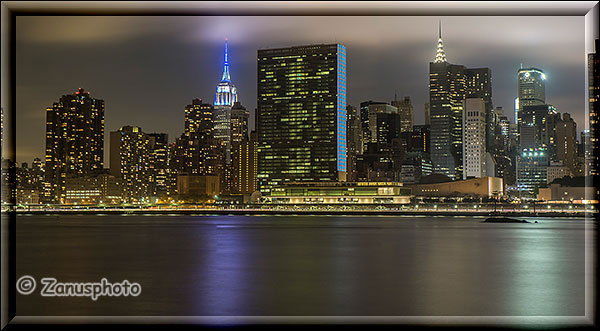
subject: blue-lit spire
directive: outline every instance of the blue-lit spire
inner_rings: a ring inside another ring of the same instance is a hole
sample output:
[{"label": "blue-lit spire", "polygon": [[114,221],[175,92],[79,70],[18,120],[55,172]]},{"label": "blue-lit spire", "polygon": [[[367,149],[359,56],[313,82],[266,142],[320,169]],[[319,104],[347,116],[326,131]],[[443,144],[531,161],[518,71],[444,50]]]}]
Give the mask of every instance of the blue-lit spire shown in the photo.
[{"label": "blue-lit spire", "polygon": [[225,45],[224,62],[222,78],[222,81],[230,82],[231,80],[229,69],[228,56],[228,40],[226,37],[225,41]]},{"label": "blue-lit spire", "polygon": [[231,107],[237,100],[237,90],[235,86],[231,81],[229,69],[228,54],[228,40],[226,37],[225,42],[225,48],[223,70],[222,78],[217,87],[214,102],[214,106],[226,106]]}]

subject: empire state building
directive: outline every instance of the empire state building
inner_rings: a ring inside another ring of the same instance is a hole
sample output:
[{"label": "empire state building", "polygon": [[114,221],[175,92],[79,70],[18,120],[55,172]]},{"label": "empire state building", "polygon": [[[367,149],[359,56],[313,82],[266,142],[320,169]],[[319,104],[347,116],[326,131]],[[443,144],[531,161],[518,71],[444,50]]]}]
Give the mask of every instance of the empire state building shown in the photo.
[{"label": "empire state building", "polygon": [[228,44],[226,38],[225,45],[223,71],[221,80],[217,86],[214,101],[214,108],[213,119],[215,127],[215,137],[221,140],[226,147],[226,158],[228,164],[230,160],[231,142],[231,109],[235,102],[238,101],[236,86],[231,81],[228,57]]}]

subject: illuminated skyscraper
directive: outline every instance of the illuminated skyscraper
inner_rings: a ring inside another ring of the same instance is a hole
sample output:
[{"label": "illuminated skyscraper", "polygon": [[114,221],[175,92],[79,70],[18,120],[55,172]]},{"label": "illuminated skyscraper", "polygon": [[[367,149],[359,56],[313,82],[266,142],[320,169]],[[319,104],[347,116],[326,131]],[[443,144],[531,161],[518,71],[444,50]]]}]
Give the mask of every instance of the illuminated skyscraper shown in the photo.
[{"label": "illuminated skyscraper", "polygon": [[202,138],[212,137],[214,129],[213,112],[213,106],[202,102],[202,99],[196,98],[193,99],[191,104],[185,107],[184,134],[188,138],[196,136]]},{"label": "illuminated skyscraper", "polygon": [[463,179],[476,178],[486,177],[486,148],[485,144],[486,124],[486,114],[485,103],[482,98],[468,98],[464,101],[463,120]]},{"label": "illuminated skyscraper", "polygon": [[149,133],[148,135],[150,142],[149,146],[150,150],[150,176],[151,188],[150,190],[153,195],[163,195],[167,194],[169,186],[169,161],[168,138],[168,134],[164,133]]},{"label": "illuminated skyscraper", "polygon": [[487,68],[467,68],[462,65],[451,64],[447,62],[443,48],[440,25],[437,53],[434,62],[430,62],[429,104],[430,108],[431,138],[430,143],[431,158],[434,168],[434,173],[444,174],[453,179],[459,179],[463,177],[463,164],[462,155],[463,151],[462,132],[462,124],[463,102],[466,98],[482,98],[486,106],[486,113],[492,110],[491,99],[491,71]]},{"label": "illuminated skyscraper", "polygon": [[518,72],[518,96],[515,102],[515,122],[518,126],[520,117],[518,113],[525,106],[530,106],[545,105],[545,81],[546,77],[543,71],[539,69],[531,67],[532,68],[523,68],[521,67]]},{"label": "illuminated skyscraper", "polygon": [[231,110],[231,141],[232,145],[243,142],[247,141],[249,137],[248,134],[248,128],[249,112],[240,102],[236,102],[233,106]]},{"label": "illuminated skyscraper", "polygon": [[60,203],[64,202],[65,194],[65,177],[70,176],[82,176],[103,169],[104,143],[104,101],[90,97],[90,92],[80,88],[74,94],[62,96],[53,106],[47,108],[46,135],[46,158],[45,162],[46,168],[45,176],[48,187],[47,202]]},{"label": "illuminated skyscraper", "polygon": [[221,140],[225,147],[227,164],[228,162],[229,164],[231,147],[231,109],[234,103],[238,101],[237,90],[231,80],[228,57],[228,44],[226,38],[225,47],[223,69],[222,77],[220,82],[217,86],[214,101],[214,111],[213,115],[215,132],[214,133],[216,138]]},{"label": "illuminated skyscraper", "polygon": [[258,93],[257,98],[258,112],[257,117],[259,165],[258,170],[259,189],[264,193],[269,193],[272,187],[286,182],[305,181],[332,181],[345,180],[347,171],[346,156],[346,52],[345,46],[338,44],[286,47],[282,48],[258,50]]},{"label": "illuminated skyscraper", "polygon": [[189,175],[193,176],[208,175],[218,175],[221,183],[225,182],[224,170],[225,162],[224,164],[225,147],[220,139],[214,137],[215,133],[213,117],[213,106],[207,103],[203,103],[201,99],[196,98],[185,109],[185,132],[175,142],[171,147],[169,159],[169,168],[171,188],[175,188],[178,175]]},{"label": "illuminated skyscraper", "polygon": [[231,191],[234,193],[240,193],[249,194],[255,192],[257,189],[257,166],[258,161],[256,133],[253,131],[249,140],[247,139],[241,142],[233,142],[232,159],[232,180]]},{"label": "illuminated skyscraper", "polygon": [[139,127],[125,126],[118,130],[110,133],[110,174],[114,176],[122,179],[123,187],[123,200],[130,202],[138,202],[147,201],[146,199],[153,194],[151,186],[151,181],[152,175],[150,166],[151,162],[151,158],[150,137],[146,134]]}]

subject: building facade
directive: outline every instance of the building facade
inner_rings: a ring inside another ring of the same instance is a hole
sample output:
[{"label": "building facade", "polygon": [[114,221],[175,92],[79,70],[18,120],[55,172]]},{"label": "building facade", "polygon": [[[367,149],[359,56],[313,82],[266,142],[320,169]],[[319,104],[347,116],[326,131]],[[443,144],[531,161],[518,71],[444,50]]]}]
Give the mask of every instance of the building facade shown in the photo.
[{"label": "building facade", "polygon": [[409,96],[406,96],[401,100],[394,99],[391,103],[392,106],[396,107],[400,116],[400,132],[412,132],[414,121],[414,109]]},{"label": "building facade", "polygon": [[110,133],[110,174],[121,179],[123,186],[123,201],[130,203],[135,203],[148,202],[149,197],[153,195],[152,186],[151,156],[150,137],[146,134],[139,127],[125,126],[118,130]]},{"label": "building facade", "polygon": [[258,171],[259,189],[265,194],[269,194],[272,187],[292,181],[332,181],[345,180],[347,168],[346,125],[346,48],[339,44],[329,44],[258,50],[257,128],[258,132]]},{"label": "building facade", "polygon": [[563,113],[562,119],[557,120],[555,125],[554,144],[556,152],[556,159],[564,164],[573,173],[577,173],[577,139],[576,141],[577,133],[577,125],[568,113]]},{"label": "building facade", "polygon": [[463,178],[463,158],[462,125],[463,103],[466,97],[475,98],[481,98],[485,101],[486,115],[492,110],[491,96],[491,71],[487,68],[467,68],[462,65],[448,64],[443,48],[440,25],[437,54],[434,61],[429,64],[430,73],[429,78],[429,100],[431,131],[430,150],[435,173],[443,174],[455,180]]},{"label": "building facade", "polygon": [[226,163],[230,163],[231,143],[231,110],[233,106],[238,100],[237,89],[231,80],[228,53],[228,44],[226,39],[224,56],[223,71],[221,80],[217,86],[214,101],[214,110],[213,114],[214,126],[214,136],[221,141],[225,148],[225,157]]},{"label": "building facade", "polygon": [[232,159],[232,183],[231,192],[235,194],[250,194],[257,191],[258,159],[258,144],[256,134],[253,132],[250,139],[242,142],[233,144]]},{"label": "building facade", "polygon": [[169,194],[170,179],[169,168],[169,155],[168,134],[164,133],[147,133],[149,139],[150,159],[149,168],[150,166],[150,181],[151,185],[150,190],[152,195],[161,196],[163,197]]},{"label": "building facade", "polygon": [[547,150],[543,148],[529,148],[523,149],[516,159],[516,180],[517,188],[521,197],[535,197],[539,188],[547,183],[547,167],[548,169],[550,159]]},{"label": "building facade", "polygon": [[357,108],[348,104],[347,109],[347,173],[348,181],[357,181],[357,166],[356,168],[357,157],[363,153],[363,138],[362,126],[360,118],[360,113]]},{"label": "building facade", "polygon": [[463,179],[474,178],[479,178],[487,176],[486,165],[486,158],[487,154],[485,141],[486,135],[486,106],[483,98],[467,98],[464,103],[463,110],[463,175]]},{"label": "building facade", "polygon": [[103,168],[104,146],[104,100],[92,98],[89,91],[79,88],[75,93],[68,95],[63,95],[59,100],[46,110],[46,134],[45,179],[48,186],[47,190],[46,201],[52,203],[64,203],[65,197],[65,177],[82,176]]}]

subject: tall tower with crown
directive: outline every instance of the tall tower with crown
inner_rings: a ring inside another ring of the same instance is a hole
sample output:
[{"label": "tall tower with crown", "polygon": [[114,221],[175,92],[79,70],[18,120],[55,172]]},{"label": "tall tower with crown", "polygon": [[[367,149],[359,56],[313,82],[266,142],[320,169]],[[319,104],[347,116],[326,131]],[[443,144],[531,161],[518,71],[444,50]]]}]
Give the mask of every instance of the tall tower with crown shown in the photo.
[{"label": "tall tower with crown", "polygon": [[462,65],[451,64],[447,60],[443,46],[441,20],[438,26],[438,36],[437,49],[434,60],[429,65],[430,72],[429,81],[430,123],[431,127],[430,145],[431,157],[434,168],[434,173],[443,174],[455,180],[463,178],[463,125],[462,121],[463,103],[467,98],[480,98],[484,100],[486,111],[486,117],[491,105],[491,73],[489,68],[467,68]]},{"label": "tall tower with crown", "polygon": [[436,55],[434,62],[435,63],[443,63],[447,62],[445,54],[443,47],[442,37],[441,26],[441,19],[439,22],[439,33],[437,50]]},{"label": "tall tower with crown", "polygon": [[213,116],[215,137],[221,140],[222,144],[225,146],[227,163],[230,163],[231,141],[231,109],[234,103],[238,101],[237,89],[231,80],[228,53],[228,39],[226,38],[225,43],[225,47],[223,67],[222,77],[216,88],[216,91],[214,101],[214,111]]}]

